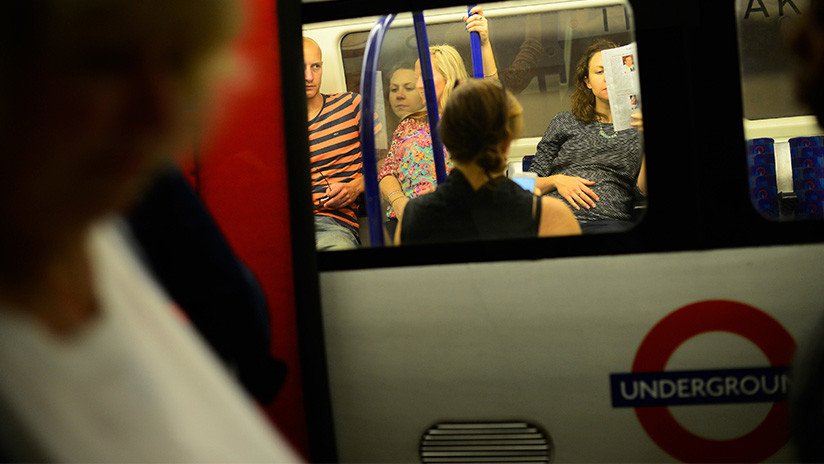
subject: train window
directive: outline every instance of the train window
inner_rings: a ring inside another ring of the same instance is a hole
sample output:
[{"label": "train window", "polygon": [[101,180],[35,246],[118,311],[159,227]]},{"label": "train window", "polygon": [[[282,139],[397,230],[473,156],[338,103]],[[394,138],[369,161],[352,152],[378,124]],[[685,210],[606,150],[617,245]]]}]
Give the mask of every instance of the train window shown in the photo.
[{"label": "train window", "polygon": [[[491,72],[497,71],[497,80],[513,94],[523,108],[523,129],[520,138],[513,141],[508,154],[507,173],[511,178],[527,170],[552,120],[560,113],[572,110],[571,97],[575,88],[576,63],[599,38],[612,45],[603,47],[621,51],[625,54],[604,65],[616,70],[612,82],[627,83],[623,86],[610,84],[622,98],[622,116],[628,128],[615,132],[619,122],[594,120],[590,125],[599,127],[603,144],[629,145],[628,152],[617,157],[610,154],[606,163],[617,162],[620,166],[607,166],[607,170],[622,170],[619,188],[607,185],[615,179],[601,181],[598,171],[569,173],[582,178],[593,177],[596,192],[603,186],[601,197],[592,197],[608,206],[601,208],[583,208],[581,223],[594,222],[596,209],[610,215],[614,206],[620,219],[615,221],[626,230],[644,213],[645,195],[638,186],[639,174],[643,177],[641,132],[630,126],[631,113],[638,113],[640,98],[632,16],[628,3],[621,0],[590,2],[586,6],[574,1],[544,0],[540,2],[502,2],[481,5],[486,19],[495,62]],[[411,12],[396,16],[383,41],[378,60],[375,116],[382,129],[376,136],[379,172],[386,162],[410,165],[410,159],[385,158],[394,138],[397,142],[417,132],[408,120],[425,107],[425,101],[416,88],[418,77],[416,73],[417,47]],[[370,31],[377,18],[356,19],[304,25],[304,35],[315,40],[323,51],[322,93],[359,92],[364,55]],[[430,46],[445,44],[452,46],[459,56],[468,75],[472,74],[470,40],[462,18],[466,11],[465,6],[424,11]],[[400,192],[409,198],[429,189],[420,181],[422,175],[399,180]],[[390,202],[399,196],[382,196],[386,224],[385,243],[392,243],[395,213]],[[360,218],[361,246],[369,246],[368,229],[362,208]],[[550,169],[542,157],[534,164],[542,169]],[[620,191],[621,200],[609,203],[616,189]],[[434,182],[434,172],[430,169],[427,174]],[[402,119],[408,123],[399,128]]]},{"label": "train window", "polygon": [[[569,95],[573,88],[569,83],[570,76],[574,78],[575,61],[594,38],[606,38],[623,45],[632,41],[629,10],[620,5],[536,13],[508,14],[495,8],[495,4],[483,5],[489,24],[496,62],[500,68],[500,75],[508,89],[518,96],[526,114],[523,138],[541,137],[546,129],[547,115],[570,110]],[[398,15],[386,37],[381,52],[380,64],[384,74],[399,66],[413,66],[418,54],[410,15]],[[431,44],[452,44],[462,57],[468,73],[472,73],[469,40],[460,18],[463,12],[454,9],[443,12],[427,12],[427,33]],[[343,36],[340,47],[344,57],[343,63],[347,89],[358,92],[363,53],[369,31],[347,33]]]},{"label": "train window", "polygon": [[736,7],[745,135],[747,143],[750,195],[754,207],[765,218],[778,221],[816,219],[824,219],[824,147],[823,132],[807,108],[795,99],[793,86],[794,72],[793,54],[787,49],[788,41],[807,6],[807,0],[736,0]]}]

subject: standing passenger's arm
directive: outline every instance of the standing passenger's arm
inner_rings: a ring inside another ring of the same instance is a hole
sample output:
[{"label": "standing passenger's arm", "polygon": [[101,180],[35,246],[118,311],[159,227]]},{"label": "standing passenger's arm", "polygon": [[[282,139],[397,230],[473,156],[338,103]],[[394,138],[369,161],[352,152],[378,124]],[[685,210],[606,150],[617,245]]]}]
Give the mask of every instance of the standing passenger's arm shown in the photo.
[{"label": "standing passenger's arm", "polygon": [[497,67],[489,36],[488,21],[484,15],[482,6],[475,6],[470,11],[470,15],[465,17],[466,27],[469,32],[478,32],[480,38],[484,77],[497,77]]}]

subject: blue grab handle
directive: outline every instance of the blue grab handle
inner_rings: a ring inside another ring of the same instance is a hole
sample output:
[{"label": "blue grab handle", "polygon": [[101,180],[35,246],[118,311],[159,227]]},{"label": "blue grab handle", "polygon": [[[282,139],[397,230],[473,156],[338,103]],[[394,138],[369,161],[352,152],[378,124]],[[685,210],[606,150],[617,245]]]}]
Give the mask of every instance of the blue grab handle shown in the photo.
[{"label": "blue grab handle", "polygon": [[[480,36],[478,32],[470,32],[470,44],[473,72],[473,76],[476,78],[484,78],[483,61],[481,47]],[[471,9],[477,5],[473,4],[467,5],[467,15],[471,15]]]},{"label": "blue grab handle", "polygon": [[362,70],[360,92],[362,100],[361,102],[360,135],[366,208],[369,227],[369,235],[371,243],[378,246],[384,246],[384,240],[379,186],[377,178],[377,159],[375,145],[374,123],[375,93],[375,77],[377,73],[378,55],[385,35],[395,15],[381,16],[370,32],[366,45]]},{"label": "blue grab handle", "polygon": [[423,14],[420,10],[412,13],[419,57],[423,84],[426,100],[427,113],[430,129],[436,177],[438,184],[445,182],[447,177],[446,168],[442,143],[437,129],[439,117],[439,111],[432,70],[431,58],[429,48],[429,43]]}]

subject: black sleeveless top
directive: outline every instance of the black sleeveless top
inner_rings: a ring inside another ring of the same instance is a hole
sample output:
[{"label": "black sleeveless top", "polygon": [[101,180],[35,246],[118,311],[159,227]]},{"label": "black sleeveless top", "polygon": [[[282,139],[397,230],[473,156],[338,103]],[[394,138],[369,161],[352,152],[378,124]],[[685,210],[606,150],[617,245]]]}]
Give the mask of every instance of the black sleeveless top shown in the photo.
[{"label": "black sleeveless top", "polygon": [[464,176],[458,169],[453,169],[446,182],[438,186],[436,191],[411,200],[406,206],[402,219],[401,244],[445,242],[472,240],[487,240],[513,238],[536,237],[540,220],[540,198],[531,194],[514,182],[503,176],[493,179],[475,192]]}]

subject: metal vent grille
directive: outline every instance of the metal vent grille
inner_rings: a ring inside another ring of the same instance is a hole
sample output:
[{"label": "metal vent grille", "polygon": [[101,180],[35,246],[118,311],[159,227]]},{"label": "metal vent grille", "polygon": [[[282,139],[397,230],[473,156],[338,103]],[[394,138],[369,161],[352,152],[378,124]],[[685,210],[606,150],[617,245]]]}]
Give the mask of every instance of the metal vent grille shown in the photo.
[{"label": "metal vent grille", "polygon": [[526,422],[474,422],[472,423],[439,423],[430,428],[422,437],[420,447],[421,463],[551,463],[553,448],[550,438],[539,428]]}]

